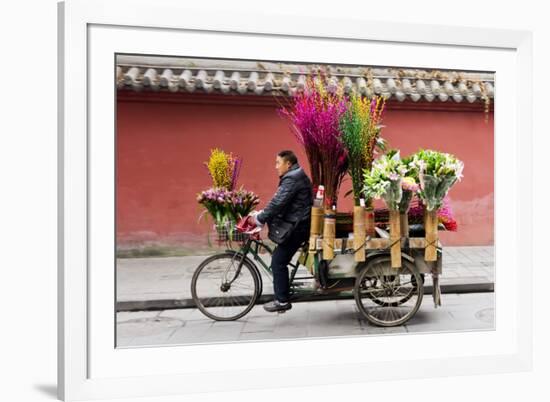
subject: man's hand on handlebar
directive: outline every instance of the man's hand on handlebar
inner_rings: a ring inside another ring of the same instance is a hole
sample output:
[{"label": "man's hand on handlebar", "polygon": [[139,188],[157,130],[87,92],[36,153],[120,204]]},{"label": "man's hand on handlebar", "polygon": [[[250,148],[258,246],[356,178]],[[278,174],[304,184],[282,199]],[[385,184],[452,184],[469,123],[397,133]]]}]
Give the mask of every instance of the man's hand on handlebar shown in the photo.
[{"label": "man's hand on handlebar", "polygon": [[261,211],[253,211],[248,215],[251,216],[253,218],[253,222],[255,223],[257,227],[261,227],[264,225],[258,221],[256,217]]}]

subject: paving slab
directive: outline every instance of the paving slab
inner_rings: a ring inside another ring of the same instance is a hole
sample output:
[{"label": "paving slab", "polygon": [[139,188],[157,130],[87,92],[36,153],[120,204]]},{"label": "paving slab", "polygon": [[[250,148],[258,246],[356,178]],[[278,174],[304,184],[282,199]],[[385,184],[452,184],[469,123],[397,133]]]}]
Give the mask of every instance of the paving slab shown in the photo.
[{"label": "paving slab", "polygon": [[294,303],[292,309],[282,314],[265,312],[261,306],[255,306],[249,314],[237,321],[217,322],[204,317],[197,309],[178,309],[153,312],[117,312],[117,347],[126,347],[250,341],[259,341],[350,336],[406,335],[408,333],[423,333],[490,330],[494,330],[495,314],[494,293],[471,294],[442,294],[442,306],[435,309],[431,299],[425,297],[418,312],[404,325],[395,327],[380,327],[372,325],[361,316],[353,300],[343,300]]}]

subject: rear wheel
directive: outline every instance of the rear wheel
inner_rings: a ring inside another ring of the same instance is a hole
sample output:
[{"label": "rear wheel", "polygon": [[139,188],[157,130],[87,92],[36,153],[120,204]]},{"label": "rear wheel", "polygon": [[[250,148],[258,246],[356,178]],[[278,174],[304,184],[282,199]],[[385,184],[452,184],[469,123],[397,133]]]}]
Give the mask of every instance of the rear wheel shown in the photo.
[{"label": "rear wheel", "polygon": [[242,258],[240,254],[228,252],[211,256],[201,263],[194,273],[191,284],[192,297],[198,309],[209,318],[220,321],[229,321],[239,319],[249,312],[254,306],[261,293],[261,280],[256,268],[249,260],[245,259],[239,269],[239,263]]},{"label": "rear wheel", "polygon": [[[401,299],[400,300],[396,300],[393,304],[395,306],[402,304],[408,301],[413,294],[413,292],[411,292],[407,294]],[[382,306],[387,304],[386,300],[377,299],[374,295],[370,295],[372,296],[372,301],[377,304]],[[415,275],[411,275],[410,279],[413,284],[413,287],[416,286],[416,277]],[[424,278],[424,274],[420,274],[422,284],[424,284],[425,280]],[[376,279],[373,280],[374,284],[375,286],[376,284]],[[391,275],[389,279],[389,281],[393,280]]]},{"label": "rear wheel", "polygon": [[420,307],[423,296],[423,281],[415,266],[407,260],[403,259],[401,269],[395,269],[391,267],[391,259],[389,255],[377,257],[370,261],[356,279],[354,294],[357,306],[362,315],[371,323],[378,326],[395,326],[402,325],[412,317]]}]

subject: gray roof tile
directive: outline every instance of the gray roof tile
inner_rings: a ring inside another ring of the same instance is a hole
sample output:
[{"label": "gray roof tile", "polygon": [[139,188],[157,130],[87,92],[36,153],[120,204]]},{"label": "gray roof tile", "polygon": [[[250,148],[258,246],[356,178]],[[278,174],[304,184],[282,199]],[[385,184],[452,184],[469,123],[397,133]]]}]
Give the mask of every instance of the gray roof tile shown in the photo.
[{"label": "gray roof tile", "polygon": [[415,69],[337,65],[279,63],[238,60],[201,59],[144,56],[118,55],[116,68],[117,86],[120,89],[180,92],[191,92],[200,91],[208,93],[219,92],[226,94],[233,92],[243,94],[292,96],[304,88],[307,74],[315,72],[322,68],[330,75],[328,88],[333,91],[341,84],[346,92],[357,91],[365,96],[381,95],[387,98],[394,98],[401,102],[409,99],[416,102],[422,99],[432,102],[436,99],[442,102],[473,102],[494,97],[494,74],[483,72]]}]

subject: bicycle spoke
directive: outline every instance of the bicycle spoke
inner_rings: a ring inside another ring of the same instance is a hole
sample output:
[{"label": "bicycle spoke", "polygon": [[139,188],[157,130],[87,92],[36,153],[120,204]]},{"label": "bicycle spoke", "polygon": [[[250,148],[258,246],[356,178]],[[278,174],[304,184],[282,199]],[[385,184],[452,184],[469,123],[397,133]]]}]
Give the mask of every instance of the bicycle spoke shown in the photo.
[{"label": "bicycle spoke", "polygon": [[251,286],[244,285],[236,282],[233,282],[231,286],[232,288],[235,287],[239,289],[253,290],[254,288]]},{"label": "bicycle spoke", "polygon": [[407,321],[416,311],[419,307],[422,299],[422,293],[421,280],[418,274],[415,274],[405,262],[402,268],[395,272],[391,265],[391,258],[387,257],[381,257],[360,274],[356,282],[355,295],[356,303],[363,316],[376,325],[388,326],[399,325]]},{"label": "bicycle spoke", "polygon": [[197,269],[194,275],[192,283],[192,293],[198,308],[209,317],[216,320],[232,320],[240,317],[252,308],[258,292],[258,279],[250,266],[233,255],[227,253],[212,257]]}]

